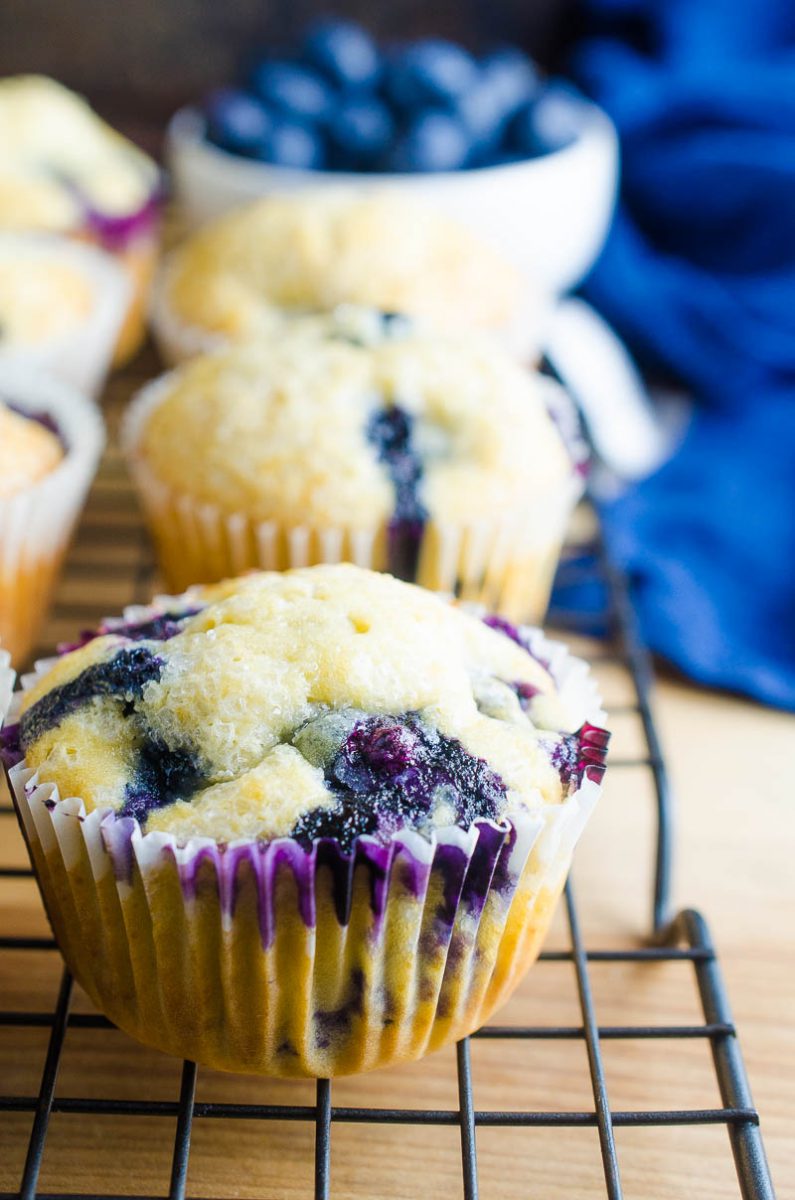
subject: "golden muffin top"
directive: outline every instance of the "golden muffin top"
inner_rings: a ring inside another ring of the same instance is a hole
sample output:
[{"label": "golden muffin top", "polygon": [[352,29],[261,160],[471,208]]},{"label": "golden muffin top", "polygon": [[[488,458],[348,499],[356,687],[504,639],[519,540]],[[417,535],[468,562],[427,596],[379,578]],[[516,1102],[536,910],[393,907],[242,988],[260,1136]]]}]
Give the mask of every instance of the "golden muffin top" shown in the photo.
[{"label": "golden muffin top", "polygon": [[87,209],[109,217],[122,217],[135,213],[147,203],[157,185],[158,174],[154,162],[100,119],[83,99],[50,78],[31,75],[0,79],[0,227],[67,232],[82,227]]},{"label": "golden muffin top", "polygon": [[42,479],[55,469],[64,458],[64,450],[59,437],[41,422],[11,408],[0,399],[0,498],[9,498]]},{"label": "golden muffin top", "polygon": [[57,784],[61,797],[80,796],[89,810],[106,807],[137,819],[146,831],[168,831],[182,841],[201,835],[220,841],[292,835],[303,842],[330,835],[347,844],[361,832],[384,839],[405,826],[426,834],[443,824],[467,827],[479,817],[495,819],[560,803],[579,784],[583,764],[577,731],[589,715],[561,696],[547,666],[530,652],[527,635],[501,621],[481,618],[415,586],[347,564],[275,573],[256,573],[165,600],[131,620],[111,622],[86,644],[66,654],[25,694],[19,729],[21,749],[42,780]]},{"label": "golden muffin top", "polygon": [[429,336],[404,325],[402,335],[366,345],[324,324],[309,337],[306,328],[194,359],[146,390],[130,414],[126,438],[134,457],[170,489],[251,517],[319,527],[368,528],[394,518],[480,521],[512,514],[572,476],[568,454],[544,403],[552,383],[526,370],[485,339]]},{"label": "golden muffin top", "polygon": [[425,206],[389,192],[370,194],[304,191],[297,194],[267,197],[210,223],[185,242],[172,256],[163,280],[166,307],[182,324],[203,330],[221,340],[241,340],[272,332],[289,319],[349,303],[422,318],[438,328],[500,328],[513,317],[521,294],[521,280],[514,268],[467,230]]}]

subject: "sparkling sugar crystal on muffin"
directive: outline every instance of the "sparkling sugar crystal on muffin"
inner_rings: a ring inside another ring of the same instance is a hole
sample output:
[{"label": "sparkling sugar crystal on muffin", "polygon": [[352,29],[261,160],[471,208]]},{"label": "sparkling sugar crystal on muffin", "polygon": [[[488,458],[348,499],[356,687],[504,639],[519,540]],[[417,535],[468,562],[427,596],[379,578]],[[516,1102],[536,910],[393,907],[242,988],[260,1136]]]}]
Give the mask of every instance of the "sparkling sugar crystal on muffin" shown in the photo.
[{"label": "sparkling sugar crystal on muffin", "polygon": [[405,826],[427,835],[439,826],[501,817],[560,803],[579,782],[588,757],[578,750],[584,713],[566,712],[546,667],[503,631],[421,589],[350,565],[248,575],[164,602],[162,623],[156,610],[144,620],[122,623],[62,657],[25,697],[18,734],[28,762],[64,796],[81,796],[88,809],[107,807],[183,839],[203,835],[219,841],[292,835],[305,844],[319,836],[334,836],[344,846],[364,832],[383,841]]}]

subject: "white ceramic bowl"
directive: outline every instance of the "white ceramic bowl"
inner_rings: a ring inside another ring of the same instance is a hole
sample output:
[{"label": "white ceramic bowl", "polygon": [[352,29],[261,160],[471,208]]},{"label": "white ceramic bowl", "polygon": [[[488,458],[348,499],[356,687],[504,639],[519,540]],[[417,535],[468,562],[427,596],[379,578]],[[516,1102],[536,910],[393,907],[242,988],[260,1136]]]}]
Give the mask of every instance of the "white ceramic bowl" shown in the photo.
[{"label": "white ceramic bowl", "polygon": [[290,169],[239,158],[213,146],[204,139],[204,117],[195,109],[182,109],[171,119],[167,134],[167,157],[183,217],[191,229],[241,204],[267,194],[311,187],[373,190],[387,187],[404,191],[465,224],[515,263],[547,298],[563,294],[583,277],[601,249],[612,215],[618,179],[618,141],[612,122],[597,106],[579,99],[572,110],[579,133],[569,145],[534,159],[499,166],[432,174],[361,174]]}]

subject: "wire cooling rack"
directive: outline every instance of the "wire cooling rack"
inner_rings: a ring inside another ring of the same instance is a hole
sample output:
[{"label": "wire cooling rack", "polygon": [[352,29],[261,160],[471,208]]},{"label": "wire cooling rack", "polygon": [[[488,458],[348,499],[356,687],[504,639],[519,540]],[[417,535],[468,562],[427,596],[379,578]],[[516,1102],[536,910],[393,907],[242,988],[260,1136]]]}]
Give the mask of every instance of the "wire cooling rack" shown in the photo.
[{"label": "wire cooling rack", "polygon": [[[105,1030],[114,1028],[97,1012],[70,1012],[73,982],[65,970],[53,1011],[0,1011],[0,1028],[50,1028],[49,1043],[37,1093],[0,1095],[0,1113],[33,1114],[18,1191],[0,1193],[0,1199],[43,1200],[116,1200],[109,1191],[75,1192],[37,1190],[53,1114],[71,1114],[93,1122],[109,1118],[167,1118],[174,1123],[170,1178],[138,1200],[187,1198],[192,1133],[197,1122],[220,1121],[296,1122],[314,1129],[314,1197],[325,1200],[333,1195],[334,1130],[345,1124],[454,1127],[460,1136],[460,1184],[465,1200],[479,1196],[478,1132],[491,1128],[592,1127],[598,1132],[604,1195],[614,1200],[624,1196],[615,1132],[625,1127],[725,1126],[741,1196],[747,1200],[770,1200],[774,1195],[759,1127],[722,976],[706,921],[697,911],[670,912],[672,817],[667,776],[650,704],[651,664],[639,633],[626,582],[599,541],[580,547],[562,562],[560,579],[594,583],[606,600],[590,619],[557,612],[555,624],[582,634],[602,625],[609,634],[598,660],[624,666],[632,679],[633,698],[624,710],[640,717],[644,747],[639,757],[612,758],[610,771],[635,766],[649,772],[654,784],[657,827],[651,936],[643,948],[619,950],[588,949],[584,944],[571,880],[565,888],[564,901],[569,949],[543,952],[534,972],[553,962],[572,964],[580,1020],[567,1025],[486,1026],[456,1046],[458,1107],[446,1109],[335,1106],[333,1083],[317,1080],[314,1104],[240,1103],[197,1100],[198,1067],[189,1061],[183,1064],[179,1094],[168,1100],[95,1098],[61,1093],[56,1084],[69,1030]],[[153,569],[119,462],[111,456],[105,463],[73,553],[50,630],[52,639],[70,636],[81,623],[90,624],[123,603],[146,600],[152,592]],[[475,1109],[472,1043],[486,1039],[501,1046],[507,1056],[518,1041],[584,1042],[593,1103],[579,1111],[500,1111]],[[721,1103],[720,1107],[617,1111],[611,1104],[603,1057],[605,1043],[629,1039],[644,1045],[657,1039],[671,1045],[698,1039],[708,1042]],[[651,974],[670,961],[692,965],[704,1020],[693,1024],[597,1024],[590,967],[597,963],[633,963]],[[0,929],[0,952],[58,951],[50,938],[13,936]],[[30,874],[26,867],[0,867],[0,887]],[[565,1155],[560,1162],[560,1178],[565,1181]]]}]

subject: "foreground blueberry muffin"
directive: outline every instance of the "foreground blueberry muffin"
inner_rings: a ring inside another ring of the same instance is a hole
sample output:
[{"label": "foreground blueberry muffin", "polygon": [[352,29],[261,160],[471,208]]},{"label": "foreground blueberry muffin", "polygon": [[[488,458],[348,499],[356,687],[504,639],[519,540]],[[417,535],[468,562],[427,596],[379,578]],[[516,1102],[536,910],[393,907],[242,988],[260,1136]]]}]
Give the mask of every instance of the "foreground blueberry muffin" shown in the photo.
[{"label": "foreground blueberry muffin", "polygon": [[0,358],[0,648],[10,653],[15,664],[22,665],[36,642],[64,552],[97,463],[103,441],[102,422],[88,400],[57,382],[8,367]]},{"label": "foreground blueberry muffin", "polygon": [[3,754],[51,922],[69,966],[103,1012],[142,1042],[219,1068],[287,1075],[327,1075],[363,1070],[419,1055],[475,1028],[505,998],[538,952],[582,826],[599,792],[607,740],[596,695],[583,666],[533,632],[460,608],[416,587],[351,565],[246,576],[126,613],[29,679],[3,731]]},{"label": "foreground blueberry muffin", "polygon": [[250,567],[281,569],[324,561],[352,561],[482,603],[516,620],[543,616],[568,517],[582,484],[545,404],[566,399],[555,384],[518,366],[508,354],[485,340],[418,333],[407,318],[382,313],[365,338],[361,322],[334,324],[330,315],[275,337],[198,357],[143,390],[127,416],[124,441],[169,585],[178,589],[195,582],[209,582]]},{"label": "foreground blueberry muffin", "polygon": [[28,75],[0,79],[0,230],[54,232],[94,243],[116,257],[127,273],[131,284],[129,313],[119,341],[120,358],[129,356],[143,337],[143,306],[157,252],[159,209],[159,173],[153,161],[99,118],[82,98],[47,77]]},{"label": "foreground blueberry muffin", "polygon": [[231,342],[259,339],[309,315],[347,304],[398,312],[424,320],[440,330],[471,329],[501,332],[509,339],[518,322],[525,339],[530,325],[519,311],[524,290],[515,269],[463,227],[411,199],[387,191],[366,195],[355,192],[310,190],[291,195],[267,197],[207,224],[175,251],[166,265],[154,297],[154,328],[167,361],[173,363]]}]

